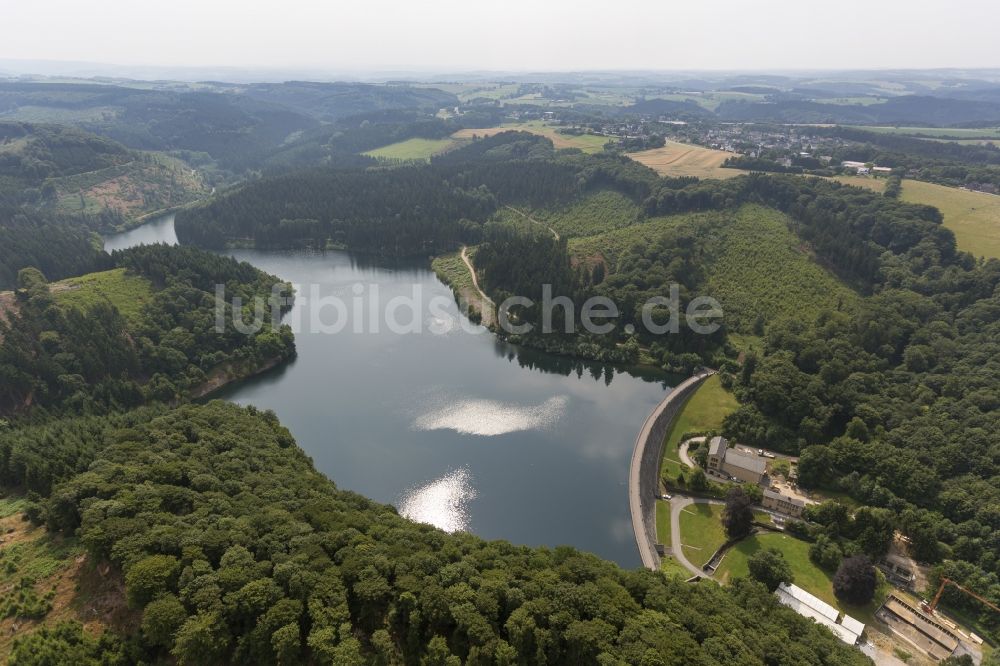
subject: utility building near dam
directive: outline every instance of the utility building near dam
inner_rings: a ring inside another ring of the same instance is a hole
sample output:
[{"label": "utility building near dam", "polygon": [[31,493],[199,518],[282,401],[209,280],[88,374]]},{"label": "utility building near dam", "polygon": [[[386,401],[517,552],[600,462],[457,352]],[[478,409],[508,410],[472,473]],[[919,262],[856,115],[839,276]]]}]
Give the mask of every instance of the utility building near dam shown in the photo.
[{"label": "utility building near dam", "polygon": [[710,472],[726,476],[730,476],[740,481],[757,484],[761,483],[766,478],[767,465],[766,460],[758,456],[750,455],[736,449],[729,448],[729,441],[719,435],[710,440],[707,466]]}]

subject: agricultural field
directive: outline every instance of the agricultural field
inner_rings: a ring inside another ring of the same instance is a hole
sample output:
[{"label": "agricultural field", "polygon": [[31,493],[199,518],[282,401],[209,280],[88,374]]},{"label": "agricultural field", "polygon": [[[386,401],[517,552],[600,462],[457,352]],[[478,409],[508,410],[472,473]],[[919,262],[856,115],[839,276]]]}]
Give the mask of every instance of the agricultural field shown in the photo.
[{"label": "agricultural field", "polygon": [[726,541],[725,533],[721,521],[723,506],[719,504],[695,503],[684,508],[680,513],[680,530],[682,542],[681,547],[686,558],[693,564],[700,567],[708,562],[712,556]]},{"label": "agricultural field", "polygon": [[722,169],[722,164],[734,154],[690,144],[668,141],[664,147],[632,153],[627,153],[629,157],[652,169],[661,175],[673,177],[688,176],[710,179],[724,179],[731,178],[744,174],[739,169]]},{"label": "agricultural field", "polygon": [[552,228],[562,237],[570,237],[589,236],[629,226],[637,222],[639,209],[627,196],[612,190],[601,190],[588,195],[583,199],[560,209],[531,211],[532,217]]},{"label": "agricultural field", "polygon": [[151,284],[144,278],[126,273],[124,267],[113,270],[89,274],[50,284],[50,289],[58,303],[79,308],[89,307],[99,302],[110,302],[131,323],[136,323],[141,320],[144,307],[153,297]]},{"label": "agricultural field", "polygon": [[976,256],[984,256],[988,258],[1000,258],[1000,196],[918,181],[908,180],[903,182],[902,200],[936,206],[944,215],[944,226],[955,232],[958,248],[971,253]]},{"label": "agricultural field", "polygon": [[484,98],[498,101],[511,98],[518,92],[521,84],[513,83],[493,83],[477,84],[455,84],[450,87],[445,87],[438,84],[427,84],[433,87],[440,88],[457,95],[462,103],[479,98]]},{"label": "agricultural field", "polygon": [[875,611],[881,604],[888,592],[888,584],[882,582],[873,601],[861,607],[841,603],[833,593],[832,582],[833,574],[825,571],[814,564],[808,557],[809,543],[781,533],[764,533],[749,537],[741,541],[728,551],[715,573],[714,578],[724,584],[731,582],[735,578],[748,576],[748,561],[753,554],[763,549],[774,548],[781,552],[792,570],[795,584],[844,612],[867,624],[871,622]]},{"label": "agricultural field", "polygon": [[945,143],[951,143],[961,145],[992,145],[1000,148],[1000,139],[959,139],[937,138],[927,138],[926,141]]},{"label": "agricultural field", "polygon": [[[944,226],[955,233],[958,249],[989,258],[1000,258],[1000,196],[907,179],[903,181],[902,200],[933,206],[939,209],[944,217]],[[885,180],[861,176],[840,176],[835,179],[843,183],[880,191],[884,190]]]},{"label": "agricultural field", "polygon": [[577,135],[569,135],[558,132],[558,127],[547,124],[541,121],[529,121],[531,122],[516,123],[490,128],[468,128],[460,130],[451,136],[455,139],[470,139],[474,137],[492,136],[507,131],[521,131],[528,132],[549,138],[556,149],[577,148],[586,153],[598,153],[603,151],[605,144],[609,141],[607,137],[589,134]]},{"label": "agricultural field", "polygon": [[363,154],[373,157],[392,160],[427,161],[433,156],[447,150],[456,145],[457,141],[451,138],[438,139],[412,138],[368,151]]},{"label": "agricultural field", "polygon": [[973,139],[1000,139],[1000,128],[949,128],[915,127],[864,126],[852,126],[853,128],[877,133],[942,138]]},{"label": "agricultural field", "polygon": [[845,184],[872,190],[878,192],[883,192],[886,184],[886,179],[875,178],[867,176],[837,176],[832,179]]}]

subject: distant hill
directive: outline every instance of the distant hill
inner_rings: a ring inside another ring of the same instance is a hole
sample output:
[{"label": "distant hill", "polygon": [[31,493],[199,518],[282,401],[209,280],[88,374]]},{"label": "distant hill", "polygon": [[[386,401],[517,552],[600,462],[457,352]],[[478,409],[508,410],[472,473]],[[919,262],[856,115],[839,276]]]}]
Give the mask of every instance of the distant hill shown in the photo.
[{"label": "distant hill", "polygon": [[125,222],[154,211],[190,202],[202,196],[206,189],[200,177],[186,164],[169,156],[133,151],[115,141],[73,127],[19,122],[0,122],[0,198],[11,205],[27,205],[73,214],[97,214],[109,211],[116,213]]},{"label": "distant hill", "polygon": [[648,99],[637,102],[625,110],[629,112],[650,115],[659,115],[670,116],[683,119],[688,118],[698,119],[705,118],[710,118],[714,115],[711,111],[691,100],[684,101],[661,99]]},{"label": "distant hill", "polygon": [[976,123],[1000,123],[1000,102],[913,95],[905,95],[892,98],[880,103],[864,105],[860,104],[830,104],[802,99],[784,99],[760,103],[737,101],[724,101],[716,111],[718,118],[725,121],[751,122],[820,123],[855,124],[892,124],[927,126],[954,126]]},{"label": "distant hill", "polygon": [[457,105],[459,101],[455,95],[433,88],[392,85],[387,86],[356,83],[323,83],[299,81],[273,84],[269,83],[254,84],[242,90],[248,98],[277,104],[324,121],[334,121],[350,116],[380,110],[415,109],[430,111]]},{"label": "distant hill", "polygon": [[115,140],[131,148],[161,151],[189,151],[207,155],[224,169],[239,175],[245,170],[258,168],[266,155],[301,132],[318,127],[320,123],[384,110],[415,109],[433,111],[459,103],[455,96],[433,88],[345,83],[318,83],[298,82],[241,86],[225,84],[205,84],[205,90],[180,91],[93,84],[30,82],[0,82],[0,119],[71,124]]}]

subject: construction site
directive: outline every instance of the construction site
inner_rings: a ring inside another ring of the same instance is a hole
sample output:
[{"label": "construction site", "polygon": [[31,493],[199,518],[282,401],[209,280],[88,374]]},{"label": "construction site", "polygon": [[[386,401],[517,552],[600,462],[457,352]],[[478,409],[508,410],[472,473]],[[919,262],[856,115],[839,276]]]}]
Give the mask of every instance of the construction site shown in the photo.
[{"label": "construction site", "polygon": [[969,655],[975,664],[981,663],[983,656],[983,639],[974,633],[963,630],[958,623],[945,616],[938,609],[942,593],[947,586],[952,586],[1000,613],[1000,608],[976,593],[946,578],[942,578],[932,602],[922,602],[901,591],[891,592],[874,616],[891,631],[894,637],[935,662],[954,656]]}]

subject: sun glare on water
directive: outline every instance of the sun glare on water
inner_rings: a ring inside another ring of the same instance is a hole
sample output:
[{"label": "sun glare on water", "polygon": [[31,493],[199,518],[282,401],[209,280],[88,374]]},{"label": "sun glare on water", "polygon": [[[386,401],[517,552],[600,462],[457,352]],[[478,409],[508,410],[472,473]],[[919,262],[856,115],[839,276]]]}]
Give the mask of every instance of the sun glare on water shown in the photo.
[{"label": "sun glare on water", "polygon": [[464,531],[469,530],[470,520],[467,504],[476,497],[476,491],[472,484],[473,477],[467,469],[457,469],[430,483],[410,489],[403,494],[400,504],[400,513],[407,518],[418,522],[430,524],[449,532]]},{"label": "sun glare on water", "polygon": [[485,436],[495,436],[516,432],[549,427],[561,418],[565,412],[568,401],[567,396],[556,396],[537,406],[526,406],[490,400],[459,400],[419,416],[414,422],[413,427],[418,430],[430,431],[437,430],[452,430],[461,434]]}]

